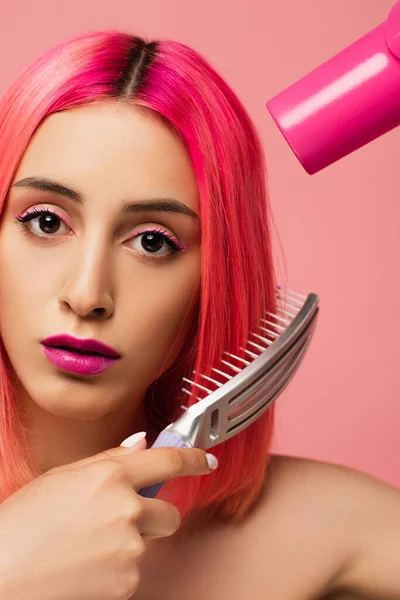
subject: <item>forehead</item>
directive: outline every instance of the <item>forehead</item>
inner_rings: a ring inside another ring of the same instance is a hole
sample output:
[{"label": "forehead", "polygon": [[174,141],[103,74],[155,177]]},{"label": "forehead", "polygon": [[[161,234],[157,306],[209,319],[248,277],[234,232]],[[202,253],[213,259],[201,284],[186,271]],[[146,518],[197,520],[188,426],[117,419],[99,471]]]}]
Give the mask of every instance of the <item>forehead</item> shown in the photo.
[{"label": "forehead", "polygon": [[163,121],[152,112],[135,106],[113,102],[105,102],[75,108],[50,115],[41,125],[32,138],[19,165],[14,180],[29,176],[49,177],[79,186],[84,193],[110,193],[117,190],[120,195],[172,195],[196,210],[198,204],[196,180],[190,160],[183,143]]}]

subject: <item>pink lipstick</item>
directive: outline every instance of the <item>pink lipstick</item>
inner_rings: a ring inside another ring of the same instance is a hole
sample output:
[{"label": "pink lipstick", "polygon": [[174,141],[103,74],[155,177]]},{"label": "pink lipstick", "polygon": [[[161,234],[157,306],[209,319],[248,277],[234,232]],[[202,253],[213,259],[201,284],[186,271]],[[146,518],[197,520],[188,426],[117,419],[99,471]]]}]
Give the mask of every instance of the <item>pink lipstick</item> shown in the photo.
[{"label": "pink lipstick", "polygon": [[94,339],[88,339],[76,338],[66,334],[48,337],[42,341],[45,356],[58,368],[81,375],[93,375],[101,373],[114,364],[120,357],[116,350]]}]

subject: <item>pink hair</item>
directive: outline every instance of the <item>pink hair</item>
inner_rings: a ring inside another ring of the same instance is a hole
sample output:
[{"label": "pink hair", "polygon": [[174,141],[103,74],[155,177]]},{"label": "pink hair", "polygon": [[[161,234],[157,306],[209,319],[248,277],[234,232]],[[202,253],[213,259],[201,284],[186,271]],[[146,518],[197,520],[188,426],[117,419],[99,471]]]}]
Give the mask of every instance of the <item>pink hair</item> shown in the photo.
[{"label": "pink hair", "polygon": [[[250,330],[256,326],[262,313],[275,308],[275,278],[272,261],[269,209],[264,156],[260,142],[250,119],[240,101],[224,81],[198,53],[183,44],[170,41],[147,42],[122,32],[100,31],[85,34],[54,47],[37,58],[19,77],[0,100],[0,206],[3,206],[15,172],[32,135],[48,115],[80,105],[112,100],[140,105],[159,115],[176,133],[184,143],[192,162],[199,190],[202,231],[202,263],[200,301],[193,329],[180,355],[171,368],[149,387],[146,401],[154,430],[158,431],[180,415],[182,399],[179,386],[182,376],[190,377],[193,367],[197,373],[206,373],[209,365],[217,365],[224,350],[235,352],[246,343]],[[261,493],[269,463],[274,411],[272,406],[264,415],[242,432],[212,450],[221,463],[219,469],[211,475],[175,479],[164,487],[159,496],[174,502],[185,516],[199,510],[231,519],[243,519]],[[27,445],[26,434],[18,413],[10,378],[11,366],[4,348],[0,343],[0,502],[37,476]]]}]

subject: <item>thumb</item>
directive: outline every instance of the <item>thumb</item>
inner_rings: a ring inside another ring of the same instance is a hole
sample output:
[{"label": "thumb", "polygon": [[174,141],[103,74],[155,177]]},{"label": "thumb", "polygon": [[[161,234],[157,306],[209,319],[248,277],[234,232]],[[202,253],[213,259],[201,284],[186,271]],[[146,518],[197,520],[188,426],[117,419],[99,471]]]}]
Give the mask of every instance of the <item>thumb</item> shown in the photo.
[{"label": "thumb", "polygon": [[146,436],[146,432],[142,431],[134,434],[125,439],[120,445],[120,446],[111,450],[125,451],[122,453],[126,453],[126,451],[135,451],[144,449],[147,447]]},{"label": "thumb", "polygon": [[147,449],[147,443],[145,437],[147,432],[140,432],[130,436],[123,441],[120,446],[104,450],[94,456],[90,456],[72,463],[52,468],[49,472],[56,472],[66,470],[83,466],[95,461],[111,457],[116,457]]},{"label": "thumb", "polygon": [[130,436],[123,441],[120,446],[111,449],[107,449],[96,455],[93,459],[98,458],[106,458],[110,456],[114,457],[123,455],[146,449],[147,445],[145,437],[146,437],[146,432],[139,432]]}]

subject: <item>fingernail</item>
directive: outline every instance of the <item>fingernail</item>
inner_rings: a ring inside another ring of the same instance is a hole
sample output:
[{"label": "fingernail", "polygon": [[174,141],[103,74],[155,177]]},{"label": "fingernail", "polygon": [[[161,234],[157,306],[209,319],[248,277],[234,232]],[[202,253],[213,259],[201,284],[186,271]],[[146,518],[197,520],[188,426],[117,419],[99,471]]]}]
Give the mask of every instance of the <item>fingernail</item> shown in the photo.
[{"label": "fingernail", "polygon": [[208,465],[208,467],[212,470],[213,470],[217,469],[218,465],[219,465],[218,460],[213,454],[207,453],[206,452],[206,457]]},{"label": "fingernail", "polygon": [[126,447],[130,447],[137,443],[143,439],[145,438],[147,433],[143,431],[144,432],[139,432],[132,435],[125,439],[120,445],[121,446]]}]

